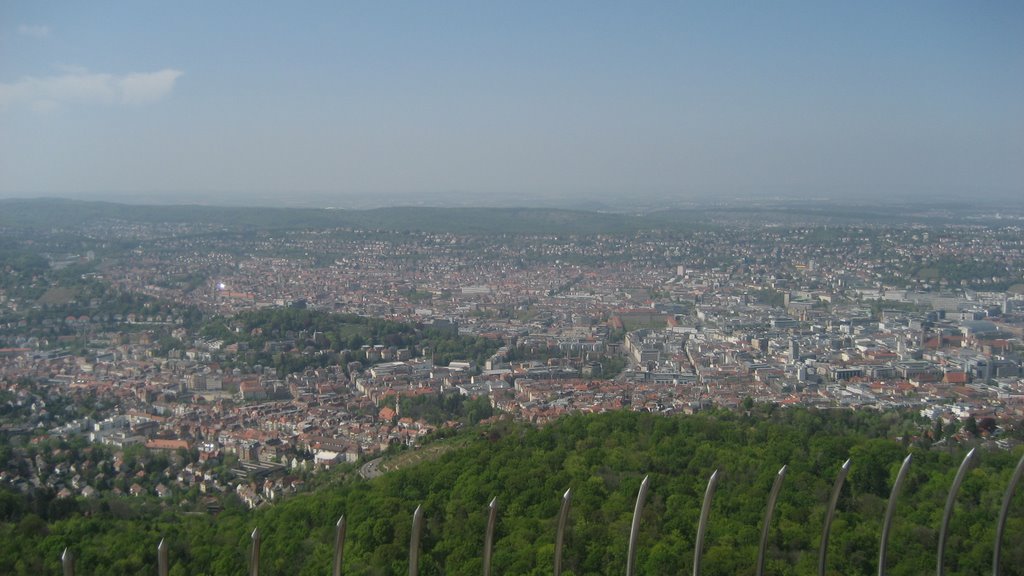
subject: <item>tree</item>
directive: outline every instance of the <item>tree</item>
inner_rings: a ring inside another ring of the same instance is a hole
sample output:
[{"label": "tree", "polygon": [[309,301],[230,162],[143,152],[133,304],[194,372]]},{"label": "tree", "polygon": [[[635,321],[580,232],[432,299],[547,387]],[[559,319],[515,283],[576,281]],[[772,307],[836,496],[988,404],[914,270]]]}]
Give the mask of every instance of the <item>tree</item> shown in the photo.
[{"label": "tree", "polygon": [[[571,486],[574,497],[565,549],[565,567],[579,574],[616,574],[624,570],[626,543],[639,482],[649,475],[651,490],[642,520],[638,564],[651,574],[686,571],[692,563],[692,539],[706,483],[713,469],[721,472],[705,546],[704,573],[710,576],[750,573],[767,493],[781,464],[789,466],[772,527],[768,563],[773,574],[811,573],[824,505],[837,468],[848,455],[854,463],[833,529],[834,554],[830,554],[830,571],[847,574],[870,574],[878,541],[878,521],[905,449],[888,437],[912,416],[884,417],[878,414],[778,408],[772,416],[756,408],[748,417],[719,409],[686,417],[624,412],[568,416],[540,428],[504,422],[501,434],[481,434],[479,429],[452,439],[442,450],[406,452],[417,460],[370,482],[356,478],[323,483],[326,489],[293,497],[263,509],[247,510],[232,493],[216,519],[139,499],[110,499],[122,512],[104,512],[101,506],[48,523],[28,512],[15,522],[0,517],[0,574],[42,574],[57,571],[56,552],[68,545],[81,554],[81,572],[119,575],[151,572],[160,536],[172,545],[172,568],[178,574],[243,574],[251,529],[257,525],[265,536],[261,574],[326,574],[330,562],[333,522],[344,513],[349,526],[345,563],[364,574],[382,574],[404,569],[412,509],[421,504],[426,515],[421,543],[424,574],[477,575],[487,501],[497,496],[500,510],[494,553],[494,571],[506,574],[549,573],[554,531],[562,492]],[[893,540],[902,548],[890,557],[891,574],[916,574],[933,563],[935,518],[941,515],[951,476],[962,454],[919,452],[903,492]],[[957,573],[984,573],[991,556],[991,538],[971,537],[991,530],[992,506],[1001,500],[1007,474],[1019,456],[994,452],[980,460],[963,487],[968,505],[958,509],[948,549]],[[483,401],[452,396],[411,407],[458,405],[468,413],[485,407]],[[1010,521],[1006,537],[1019,541],[1021,524]],[[1022,557],[1019,550],[1007,549],[1006,567]]]},{"label": "tree", "polygon": [[968,433],[973,437],[977,437],[979,434],[979,428],[978,423],[974,416],[975,415],[970,415],[966,420],[964,424],[964,430]]},{"label": "tree", "polygon": [[872,494],[881,498],[886,498],[890,490],[891,469],[901,461],[904,455],[903,449],[900,445],[885,439],[871,439],[854,446],[850,452],[851,465],[850,478],[851,486],[864,493]]}]

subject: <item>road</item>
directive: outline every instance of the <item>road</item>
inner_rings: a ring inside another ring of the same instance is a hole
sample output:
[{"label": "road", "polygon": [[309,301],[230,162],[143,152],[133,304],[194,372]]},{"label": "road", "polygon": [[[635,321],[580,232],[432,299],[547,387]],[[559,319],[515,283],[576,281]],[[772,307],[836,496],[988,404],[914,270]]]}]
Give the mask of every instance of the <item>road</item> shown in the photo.
[{"label": "road", "polygon": [[380,465],[383,461],[383,457],[379,457],[368,462],[361,466],[358,473],[365,479],[372,479],[380,476],[384,473],[380,469]]}]

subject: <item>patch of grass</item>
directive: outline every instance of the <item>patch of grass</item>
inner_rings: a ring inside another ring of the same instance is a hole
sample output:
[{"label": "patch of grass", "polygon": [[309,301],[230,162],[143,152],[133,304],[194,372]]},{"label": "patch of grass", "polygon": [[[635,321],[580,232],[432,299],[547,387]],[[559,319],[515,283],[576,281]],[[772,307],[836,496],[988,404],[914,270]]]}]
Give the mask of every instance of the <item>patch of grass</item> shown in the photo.
[{"label": "patch of grass", "polygon": [[380,468],[384,471],[393,471],[436,459],[451,451],[466,445],[471,440],[467,435],[462,434],[450,439],[432,443],[416,449],[403,452],[382,462]]},{"label": "patch of grass", "polygon": [[653,313],[649,315],[626,315],[621,317],[624,329],[628,332],[640,329],[657,329],[666,327],[667,323],[666,315],[658,313]]},{"label": "patch of grass", "polygon": [[37,303],[44,305],[65,305],[70,303],[75,300],[77,293],[75,289],[63,287],[54,287],[49,289],[38,299]]}]

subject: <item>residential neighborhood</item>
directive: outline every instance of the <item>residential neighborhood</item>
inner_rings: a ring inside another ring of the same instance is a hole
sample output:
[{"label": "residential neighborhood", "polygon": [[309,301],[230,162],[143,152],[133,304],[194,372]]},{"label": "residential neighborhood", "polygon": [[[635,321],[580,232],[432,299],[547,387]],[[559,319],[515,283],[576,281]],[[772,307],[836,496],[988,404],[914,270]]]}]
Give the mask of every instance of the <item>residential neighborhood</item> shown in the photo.
[{"label": "residential neighborhood", "polygon": [[[50,250],[63,243],[57,231],[32,240],[47,264],[31,277],[30,289],[8,283],[0,292],[0,386],[7,409],[3,430],[48,447],[47,438],[76,442],[81,450],[11,451],[0,481],[25,491],[45,485],[61,496],[93,497],[100,489],[216,507],[210,497],[231,492],[252,508],[302,490],[317,471],[372,459],[389,450],[415,448],[439,433],[479,422],[512,419],[544,424],[569,413],[629,410],[672,414],[764,404],[836,410],[911,410],[919,414],[928,442],[956,441],[957,433],[1004,448],[1019,440],[1024,404],[1021,354],[1024,331],[1024,235],[1019,224],[920,226],[732,224],[703,229],[590,235],[548,234],[487,235],[344,229],[219,234],[207,226],[91,223],[74,232],[97,247],[81,254]],[[132,244],[129,250],[103,252],[112,235]]]}]

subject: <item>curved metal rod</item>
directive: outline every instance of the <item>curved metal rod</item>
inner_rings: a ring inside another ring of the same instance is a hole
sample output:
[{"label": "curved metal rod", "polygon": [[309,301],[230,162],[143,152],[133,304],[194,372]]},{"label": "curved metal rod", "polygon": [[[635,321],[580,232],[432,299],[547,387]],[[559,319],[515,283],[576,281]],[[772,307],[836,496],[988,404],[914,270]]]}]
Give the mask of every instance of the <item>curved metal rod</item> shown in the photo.
[{"label": "curved metal rod", "polygon": [[825,516],[819,554],[818,572],[819,576],[825,576],[827,564],[827,554],[831,525],[834,518],[838,500],[850,468],[851,460],[847,459],[842,465],[834,483],[827,511]]},{"label": "curved metal rod", "polygon": [[997,523],[993,556],[993,576],[1000,576],[1001,572],[1000,567],[1001,548],[1002,538],[1008,513],[1013,497],[1015,489],[1024,474],[1024,456],[1022,456],[1013,474],[1005,492],[1000,512]]},{"label": "curved metal rod", "polygon": [[168,576],[169,570],[169,564],[168,547],[164,539],[162,538],[157,547],[158,567],[158,576]]},{"label": "curved metal rod", "polygon": [[649,487],[649,476],[645,476],[641,484],[637,499],[635,506],[630,535],[627,560],[626,576],[633,576],[635,573],[635,568],[636,548],[641,517],[645,501]]},{"label": "curved metal rod", "polygon": [[261,541],[259,532],[257,526],[251,534],[251,544],[250,563],[249,576],[258,576],[259,572],[260,549]]},{"label": "curved metal rod", "polygon": [[694,562],[693,576],[700,576],[701,568],[702,553],[713,496],[718,482],[718,470],[715,470],[712,474],[709,479],[704,498],[699,521],[695,545]]},{"label": "curved metal rod", "polygon": [[491,572],[491,564],[494,532],[496,524],[497,514],[497,499],[495,496],[489,504],[489,510],[488,521],[485,536],[483,566],[483,576],[490,576]]},{"label": "curved metal rod", "polygon": [[554,566],[554,576],[560,576],[561,572],[562,558],[562,551],[564,539],[564,533],[572,497],[571,488],[564,493],[560,511],[556,536]]},{"label": "curved metal rod", "polygon": [[418,572],[419,551],[420,539],[420,534],[422,526],[422,508],[419,504],[414,512],[413,517],[409,548],[409,576],[417,576]]},{"label": "curved metal rod", "polygon": [[73,553],[67,548],[65,548],[61,555],[61,559],[63,574],[63,576],[74,576],[75,571],[74,568],[75,566]]},{"label": "curved metal rod", "polygon": [[879,553],[878,572],[878,576],[884,576],[886,572],[886,564],[888,539],[892,521],[901,487],[908,471],[912,460],[912,454],[908,454],[902,464],[891,491],[883,524]]},{"label": "curved metal rod", "polygon": [[973,461],[977,449],[971,449],[964,458],[959,468],[949,492],[940,528],[938,544],[937,559],[937,576],[942,576],[944,572],[944,557],[949,521],[952,515],[956,497],[959,490]]},{"label": "curved metal rod", "polygon": [[344,547],[347,528],[347,522],[343,514],[336,523],[336,527],[334,553],[332,567],[332,576],[341,576],[343,572]]},{"label": "curved metal rod", "polygon": [[777,474],[774,484],[770,493],[761,534],[757,564],[756,571],[756,576],[763,576],[766,549],[773,513],[782,484],[785,477],[787,467],[784,465]]}]

